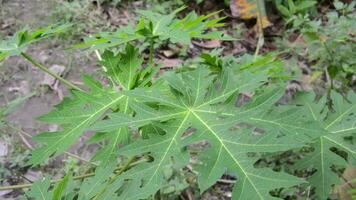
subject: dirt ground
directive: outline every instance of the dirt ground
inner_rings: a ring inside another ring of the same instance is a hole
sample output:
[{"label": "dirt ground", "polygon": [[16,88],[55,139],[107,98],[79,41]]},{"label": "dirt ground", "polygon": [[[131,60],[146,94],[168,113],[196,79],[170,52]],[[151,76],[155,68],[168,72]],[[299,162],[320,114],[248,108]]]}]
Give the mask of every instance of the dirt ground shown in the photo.
[{"label": "dirt ground", "polygon": [[[35,68],[29,63],[18,57],[13,57],[0,64],[0,106],[6,105],[11,100],[34,93],[21,107],[17,109],[8,116],[7,120],[14,128],[0,129],[0,147],[6,155],[0,158],[0,179],[5,179],[5,184],[15,184],[22,183],[31,179],[38,179],[41,175],[40,170],[36,171],[29,171],[24,166],[24,162],[28,157],[29,148],[35,144],[31,142],[26,134],[35,135],[44,131],[53,131],[59,128],[56,126],[51,126],[40,123],[36,118],[50,111],[52,107],[60,102],[64,96],[68,95],[66,88],[56,82],[47,82],[48,77],[42,72]],[[56,7],[55,0],[5,0],[0,1],[0,39],[13,35],[18,30],[26,26],[34,28],[56,23],[56,19],[51,16],[53,11]],[[27,52],[40,62],[54,71],[59,70],[63,77],[79,84],[80,84],[82,74],[94,74],[98,68],[92,55],[85,55],[78,51],[72,51],[64,50],[60,39],[48,40],[39,45],[33,45]],[[60,161],[53,161],[47,168],[48,173],[60,176],[61,172],[57,173],[55,166],[60,165]],[[9,191],[0,191],[0,199],[7,197],[11,199],[17,196],[17,191],[9,196]],[[89,157],[90,155],[83,154],[84,150],[80,151],[83,145],[78,145],[70,151],[77,153],[84,157]]]}]

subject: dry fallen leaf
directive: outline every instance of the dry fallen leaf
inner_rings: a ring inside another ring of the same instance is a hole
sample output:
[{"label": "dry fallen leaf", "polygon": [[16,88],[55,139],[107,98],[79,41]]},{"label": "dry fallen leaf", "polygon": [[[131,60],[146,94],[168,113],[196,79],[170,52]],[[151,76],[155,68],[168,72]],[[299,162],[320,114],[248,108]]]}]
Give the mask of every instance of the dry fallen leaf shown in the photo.
[{"label": "dry fallen leaf", "polygon": [[218,40],[208,40],[210,41],[200,42],[193,41],[193,44],[197,45],[197,46],[205,48],[210,49],[221,47],[221,42]]},{"label": "dry fallen leaf", "polygon": [[174,51],[170,50],[162,50],[162,53],[165,57],[169,58],[175,55],[176,53]]},{"label": "dry fallen leaf", "polygon": [[180,66],[183,62],[182,60],[178,59],[164,59],[157,61],[164,67],[162,68],[167,68]]},{"label": "dry fallen leaf", "polygon": [[253,18],[257,19],[257,26],[261,26],[262,24],[262,29],[267,27],[271,25],[267,17],[264,0],[231,0],[230,3],[230,7],[232,15],[241,19],[248,20]]}]

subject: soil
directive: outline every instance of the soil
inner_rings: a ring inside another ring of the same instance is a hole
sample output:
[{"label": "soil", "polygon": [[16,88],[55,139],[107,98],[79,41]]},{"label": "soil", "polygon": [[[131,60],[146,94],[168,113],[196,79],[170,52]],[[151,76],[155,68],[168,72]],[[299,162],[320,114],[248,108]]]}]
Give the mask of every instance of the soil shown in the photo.
[{"label": "soil", "polygon": [[[0,130],[0,142],[6,144],[2,148],[7,148],[7,155],[0,158],[0,181],[2,184],[12,184],[29,183],[25,176],[28,172],[23,162],[29,157],[23,157],[19,155],[28,155],[28,145],[36,145],[25,135],[22,139],[18,133],[22,131],[32,136],[44,131],[55,130],[59,127],[40,123],[36,118],[49,112],[53,106],[59,103],[64,96],[68,96],[68,90],[60,83],[58,88],[48,85],[43,85],[42,83],[46,75],[41,71],[34,67],[28,62],[18,57],[13,57],[0,64],[0,107],[17,98],[33,93],[35,94],[30,98],[19,108],[7,116],[7,120],[15,129],[8,128],[4,130]],[[26,25],[33,28],[49,25],[57,22],[52,17],[51,11],[55,10],[57,5],[55,0],[0,0],[0,39],[13,35],[18,30],[22,28]],[[78,51],[68,51],[64,50],[60,39],[55,39],[46,41],[38,45],[33,45],[26,51],[41,63],[50,68],[55,65],[66,66],[62,76],[73,82],[80,84],[82,74],[94,74],[99,69],[93,56],[89,57]],[[61,174],[56,167],[62,166],[61,161],[64,157],[61,157],[51,162],[47,168],[46,173],[56,176]],[[22,191],[4,191],[0,193],[0,199],[12,199],[17,197]],[[91,156],[82,154],[85,151],[79,151],[85,144],[78,144],[70,151],[84,157]],[[37,179],[41,177],[40,170],[30,171]]]}]

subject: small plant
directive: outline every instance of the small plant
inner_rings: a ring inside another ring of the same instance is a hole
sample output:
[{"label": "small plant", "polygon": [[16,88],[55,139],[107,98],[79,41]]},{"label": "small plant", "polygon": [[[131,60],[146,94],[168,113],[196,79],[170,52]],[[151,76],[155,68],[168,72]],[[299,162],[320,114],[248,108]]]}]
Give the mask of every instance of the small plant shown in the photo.
[{"label": "small plant", "polygon": [[[40,146],[31,153],[29,165],[36,166],[53,157],[60,155],[77,142],[81,135],[88,131],[96,132],[89,141],[93,143],[101,143],[101,148],[92,156],[92,161],[98,164],[90,173],[75,176],[70,173],[58,180],[52,180],[47,177],[31,185],[20,185],[1,187],[0,190],[30,187],[22,199],[77,199],[81,200],[94,199],[154,199],[168,191],[183,189],[193,182],[198,184],[200,192],[207,191],[223,174],[229,174],[237,177],[232,194],[232,199],[277,199],[278,197],[272,190],[306,184],[316,189],[316,198],[327,199],[332,186],[338,183],[337,167],[344,167],[349,163],[354,163],[356,154],[352,140],[356,129],[355,125],[356,99],[355,93],[343,96],[331,92],[329,98],[333,102],[332,109],[326,106],[326,96],[315,102],[313,93],[300,94],[294,103],[283,105],[278,102],[285,93],[285,81],[288,77],[284,75],[280,65],[273,56],[246,56],[244,61],[239,63],[234,59],[221,57],[218,51],[202,55],[200,62],[158,75],[158,68],[155,62],[155,50],[161,42],[189,44],[192,39],[232,39],[221,32],[206,32],[211,28],[223,26],[223,18],[209,19],[218,13],[202,16],[191,13],[181,20],[175,16],[182,8],[169,15],[163,15],[147,11],[140,11],[141,17],[135,27],[127,26],[113,33],[101,33],[87,39],[76,48],[90,48],[101,51],[99,64],[103,66],[104,74],[111,84],[103,85],[86,74],[83,79],[85,90],[73,85],[68,80],[62,81],[71,89],[71,96],[65,99],[49,113],[38,119],[43,122],[60,125],[61,129],[56,132],[44,132],[33,138]],[[267,153],[280,153],[292,150],[298,151],[312,146],[312,149],[295,165],[297,169],[310,169],[310,179],[305,180],[283,171],[274,171],[270,168],[255,165]],[[51,74],[25,54],[22,49],[14,51],[2,48],[1,55],[20,55],[47,73]],[[16,47],[31,43],[29,39],[15,41]],[[246,93],[251,96],[247,102],[237,103]],[[187,171],[193,174],[193,178],[178,178]],[[147,48],[149,57],[146,61],[143,55]],[[27,38],[40,38],[33,34],[27,34]],[[195,161],[192,168],[188,167],[191,160]],[[38,36],[47,36],[43,32]]]},{"label": "small plant", "polygon": [[285,19],[287,24],[293,23],[295,25],[296,21],[299,19],[304,17],[310,9],[313,9],[317,3],[317,1],[309,0],[296,0],[298,1],[290,0],[275,0],[274,2],[278,10],[282,15]]},{"label": "small plant", "polygon": [[355,60],[352,55],[355,48],[354,38],[352,33],[355,32],[355,26],[353,22],[355,20],[355,16],[351,13],[355,6],[355,2],[347,5],[337,1],[333,4],[336,10],[334,10],[326,14],[326,19],[323,20],[318,18],[313,20],[307,16],[296,23],[298,24],[292,29],[300,34],[292,44],[290,41],[284,42],[289,45],[283,45],[289,52],[303,58],[305,62],[310,63],[313,70],[312,81],[318,80],[321,77],[326,80],[326,87],[329,91],[329,99],[331,90],[335,90],[342,93],[348,91],[353,85],[353,77],[356,71]]}]

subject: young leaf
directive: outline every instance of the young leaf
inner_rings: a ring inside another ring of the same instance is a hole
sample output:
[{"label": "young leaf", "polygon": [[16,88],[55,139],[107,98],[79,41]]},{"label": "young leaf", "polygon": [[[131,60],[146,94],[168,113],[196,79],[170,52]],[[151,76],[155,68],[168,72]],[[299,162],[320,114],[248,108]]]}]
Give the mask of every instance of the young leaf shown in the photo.
[{"label": "young leaf", "polygon": [[[152,66],[147,66],[145,70],[141,71],[140,70],[143,60],[140,56],[138,51],[139,50],[128,44],[125,49],[125,53],[120,53],[116,55],[109,51],[104,52],[102,56],[103,61],[99,62],[106,68],[108,77],[109,77],[113,80],[115,85],[122,88],[123,91],[127,91],[137,87],[144,87],[151,84],[151,78],[157,71],[152,68]],[[97,152],[93,159],[94,160],[98,160],[106,162],[110,160],[115,158],[117,148],[119,144],[127,144],[130,139],[130,135],[129,130],[127,125],[126,127],[122,127],[116,130],[114,130],[102,135],[101,139],[104,139],[108,141],[108,144],[104,146],[101,150]],[[120,112],[124,114],[130,114],[129,103],[131,101],[131,97],[125,96],[118,102],[118,107]]]},{"label": "young leaf", "polygon": [[65,196],[65,192],[68,185],[68,183],[71,178],[69,174],[68,174],[54,187],[53,191],[53,195],[52,200],[61,200],[62,196]]},{"label": "young leaf", "polygon": [[111,47],[125,44],[135,40],[154,39],[158,38],[162,41],[168,40],[173,43],[189,44],[191,40],[195,38],[204,39],[211,39],[232,40],[234,39],[219,31],[217,31],[210,33],[205,32],[210,28],[219,27],[224,25],[221,21],[225,18],[219,18],[211,20],[207,19],[217,14],[219,12],[215,12],[208,15],[198,16],[196,13],[192,12],[182,19],[177,19],[176,14],[185,8],[183,6],[170,14],[166,15],[150,11],[142,10],[138,12],[142,17],[138,22],[135,29],[130,26],[120,28],[117,32],[111,33],[102,33],[86,39],[84,43],[74,46],[74,48],[86,48],[90,47],[94,49],[106,49]]},{"label": "young leaf", "polygon": [[13,56],[21,54],[29,45],[40,40],[51,36],[56,34],[61,33],[68,29],[71,25],[69,24],[65,24],[63,25],[54,25],[38,29],[32,32],[30,32],[28,28],[26,28],[22,31],[18,31],[13,37],[8,40],[0,41],[0,62],[6,58],[10,56]]}]

